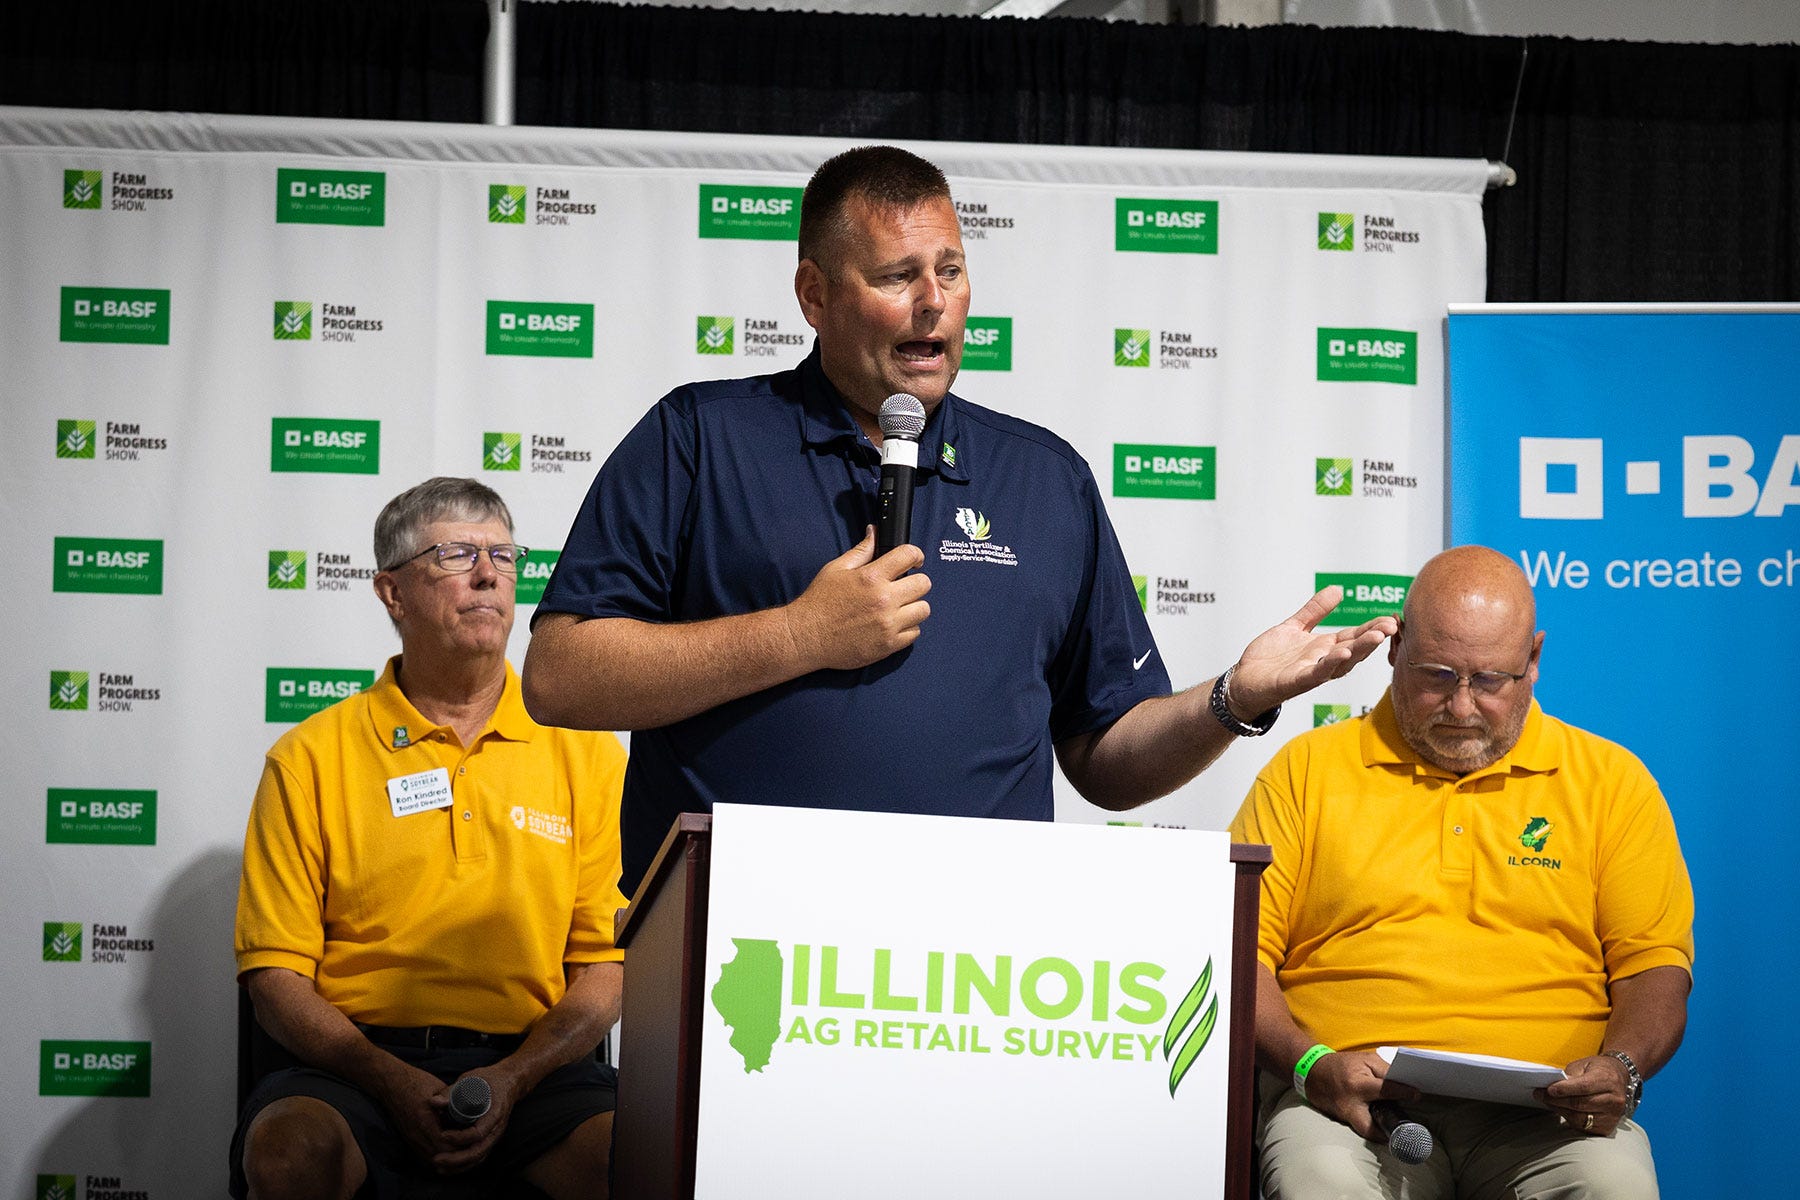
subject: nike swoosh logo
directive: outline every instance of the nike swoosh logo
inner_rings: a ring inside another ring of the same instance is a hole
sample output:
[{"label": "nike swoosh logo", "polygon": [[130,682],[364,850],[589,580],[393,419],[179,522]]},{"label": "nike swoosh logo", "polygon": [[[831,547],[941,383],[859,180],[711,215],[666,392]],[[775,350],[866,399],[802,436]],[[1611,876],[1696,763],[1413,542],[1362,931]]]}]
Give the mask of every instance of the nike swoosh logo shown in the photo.
[{"label": "nike swoosh logo", "polygon": [[1155,650],[1147,651],[1140,657],[1134,660],[1133,665],[1135,671],[1141,668],[1154,651]]}]

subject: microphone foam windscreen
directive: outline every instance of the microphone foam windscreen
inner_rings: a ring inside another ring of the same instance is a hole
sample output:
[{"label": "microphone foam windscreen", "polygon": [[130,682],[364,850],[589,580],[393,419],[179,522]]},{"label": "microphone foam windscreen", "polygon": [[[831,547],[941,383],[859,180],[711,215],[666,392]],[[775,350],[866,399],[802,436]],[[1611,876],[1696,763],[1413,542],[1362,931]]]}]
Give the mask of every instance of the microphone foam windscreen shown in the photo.
[{"label": "microphone foam windscreen", "polygon": [[900,438],[917,441],[927,421],[923,405],[915,396],[905,393],[895,393],[882,402],[878,416],[878,423],[884,438]]}]

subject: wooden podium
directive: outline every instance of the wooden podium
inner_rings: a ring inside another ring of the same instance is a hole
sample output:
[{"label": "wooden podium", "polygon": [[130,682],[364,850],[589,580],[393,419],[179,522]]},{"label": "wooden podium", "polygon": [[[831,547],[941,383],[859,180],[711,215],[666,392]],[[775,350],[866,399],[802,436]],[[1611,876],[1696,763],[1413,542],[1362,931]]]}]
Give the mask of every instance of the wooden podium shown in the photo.
[{"label": "wooden podium", "polygon": [[[699,1104],[701,1011],[704,1000],[712,817],[683,813],[672,827],[630,904],[617,917],[617,944],[627,951],[623,999],[612,1194],[624,1200],[691,1200],[694,1194]],[[1249,1200],[1256,1195],[1251,1170],[1255,1076],[1253,1027],[1260,876],[1273,857],[1267,845],[1231,844],[1229,858],[1234,868],[1227,1076],[1225,1200]]]}]

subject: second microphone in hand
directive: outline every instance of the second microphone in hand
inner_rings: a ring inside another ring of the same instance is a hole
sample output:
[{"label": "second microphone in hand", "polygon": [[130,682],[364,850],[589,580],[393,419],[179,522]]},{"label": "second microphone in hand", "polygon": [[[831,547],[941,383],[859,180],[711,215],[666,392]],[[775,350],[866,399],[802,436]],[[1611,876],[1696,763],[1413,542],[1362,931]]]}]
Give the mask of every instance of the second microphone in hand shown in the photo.
[{"label": "second microphone in hand", "polygon": [[895,393],[882,402],[878,415],[878,423],[883,437],[875,555],[879,557],[895,547],[909,542],[914,480],[919,456],[919,438],[927,420],[922,402],[909,393]]},{"label": "second microphone in hand", "polygon": [[1382,1134],[1390,1150],[1400,1162],[1415,1165],[1425,1162],[1432,1153],[1434,1142],[1431,1132],[1424,1125],[1412,1120],[1392,1101],[1375,1101],[1369,1105],[1371,1115],[1378,1131]]}]

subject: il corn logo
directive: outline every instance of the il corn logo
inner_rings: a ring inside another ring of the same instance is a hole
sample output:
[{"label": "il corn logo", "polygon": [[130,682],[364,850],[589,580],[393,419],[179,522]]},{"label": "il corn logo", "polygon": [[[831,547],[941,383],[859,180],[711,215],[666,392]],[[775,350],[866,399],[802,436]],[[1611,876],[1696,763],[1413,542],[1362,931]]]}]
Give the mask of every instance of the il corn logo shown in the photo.
[{"label": "il corn logo", "polygon": [[494,184],[489,186],[487,218],[489,223],[524,225],[526,220],[525,187],[521,185]]},{"label": "il corn logo", "polygon": [[103,171],[65,170],[63,174],[63,192],[62,203],[64,208],[82,210],[101,210],[103,199]]},{"label": "il corn logo", "polygon": [[1541,817],[1532,817],[1518,839],[1523,848],[1536,852],[1541,852],[1547,840],[1555,827],[1548,819]]},{"label": "il corn logo", "polygon": [[482,469],[489,471],[519,471],[522,457],[521,450],[522,434],[515,432],[483,432]]},{"label": "il corn logo", "polygon": [[[748,1074],[765,1072],[780,1056],[811,1048],[830,1054],[859,1051],[944,1052],[972,1056],[1033,1057],[1067,1066],[1084,1061],[1106,1071],[1125,1063],[1165,1065],[1164,1084],[1171,1099],[1217,1029],[1218,1007],[1212,958],[1172,1008],[1160,985],[1168,971],[1155,962],[1078,962],[1050,955],[1033,959],[928,950],[911,963],[893,950],[800,944],[785,947],[773,939],[733,938],[734,953],[707,994],[711,1007],[729,1031],[728,1041]],[[902,978],[919,981],[903,993],[898,986]],[[897,1013],[911,1019],[882,1019]]]},{"label": "il corn logo", "polygon": [[735,319],[727,316],[699,316],[696,322],[696,353],[704,355],[730,355],[734,352],[735,336]]},{"label": "il corn logo", "polygon": [[276,301],[273,308],[273,340],[309,341],[312,337],[313,303],[304,301]]},{"label": "il corn logo", "polygon": [[1351,213],[1318,213],[1318,250],[1353,252],[1355,217]]},{"label": "il corn logo", "polygon": [[58,419],[56,433],[56,458],[61,459],[95,459],[97,423],[91,420],[64,420]]}]

